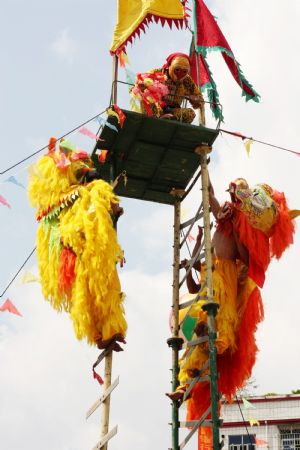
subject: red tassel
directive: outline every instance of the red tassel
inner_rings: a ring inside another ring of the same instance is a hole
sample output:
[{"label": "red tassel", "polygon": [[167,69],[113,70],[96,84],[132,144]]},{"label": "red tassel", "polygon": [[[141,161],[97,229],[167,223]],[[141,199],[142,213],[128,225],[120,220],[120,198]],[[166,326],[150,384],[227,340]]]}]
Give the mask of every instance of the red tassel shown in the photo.
[{"label": "red tassel", "polygon": [[93,378],[97,380],[100,385],[102,385],[104,382],[100,375],[94,370],[96,369],[93,369]]},{"label": "red tassel", "polygon": [[68,294],[70,291],[76,275],[75,273],[75,269],[76,255],[71,249],[67,248],[63,248],[60,254],[59,267],[59,271],[58,288],[59,292],[63,293]]}]

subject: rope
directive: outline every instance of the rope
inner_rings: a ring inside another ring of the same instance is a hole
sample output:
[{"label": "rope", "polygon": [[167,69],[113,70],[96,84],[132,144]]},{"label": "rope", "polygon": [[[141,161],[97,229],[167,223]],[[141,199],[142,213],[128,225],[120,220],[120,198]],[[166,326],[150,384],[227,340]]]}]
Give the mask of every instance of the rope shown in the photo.
[{"label": "rope", "polygon": [[220,132],[226,133],[242,139],[243,140],[247,139],[261,144],[275,148],[288,152],[295,154],[300,156],[300,152],[298,152],[294,150],[288,149],[284,147],[269,143],[250,137],[240,134],[242,133],[227,131],[229,130],[220,129]]},{"label": "rope", "polygon": [[0,298],[3,297],[3,296],[9,288],[19,274],[26,264],[35,251],[36,249],[36,247],[34,247],[34,248],[30,253],[21,266],[11,280],[8,284],[3,291],[0,296]]},{"label": "rope", "polygon": [[[0,175],[2,175],[26,161],[41,152],[47,149],[48,147],[48,143],[47,145],[37,150],[28,156],[4,170],[5,171],[0,172]],[[88,120],[82,123],[63,135],[61,136],[57,139],[58,141],[73,133],[75,131],[85,125],[94,120],[101,115],[105,113],[106,109],[105,110],[100,113],[99,113]]]}]

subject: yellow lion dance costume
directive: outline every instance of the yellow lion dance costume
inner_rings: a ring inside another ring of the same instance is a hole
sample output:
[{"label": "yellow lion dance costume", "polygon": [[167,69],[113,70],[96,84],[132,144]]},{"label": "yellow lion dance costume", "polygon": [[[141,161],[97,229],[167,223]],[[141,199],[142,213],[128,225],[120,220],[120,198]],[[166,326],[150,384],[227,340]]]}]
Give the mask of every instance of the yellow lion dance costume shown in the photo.
[{"label": "yellow lion dance costume", "polygon": [[29,198],[32,206],[38,210],[37,218],[39,225],[37,236],[37,255],[43,295],[56,310],[69,312],[74,325],[75,332],[78,339],[86,338],[91,345],[110,339],[116,335],[125,336],[127,326],[124,315],[123,296],[116,268],[116,264],[122,259],[122,251],[118,243],[111,215],[113,206],[119,202],[110,185],[101,179],[83,184],[86,178],[86,174],[94,170],[92,162],[86,152],[69,150],[61,145],[59,152],[55,150],[56,138],[51,138],[49,144],[49,152],[36,163],[31,172],[29,182]]}]

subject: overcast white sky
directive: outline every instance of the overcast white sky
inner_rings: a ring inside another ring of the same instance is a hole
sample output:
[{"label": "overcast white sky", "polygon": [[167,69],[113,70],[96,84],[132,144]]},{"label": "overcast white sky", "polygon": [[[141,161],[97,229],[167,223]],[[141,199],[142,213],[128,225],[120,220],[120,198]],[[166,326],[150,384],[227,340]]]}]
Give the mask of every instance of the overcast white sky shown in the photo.
[{"label": "overcast white sky", "polygon": [[[110,98],[111,64],[109,50],[116,14],[116,2],[96,0],[54,0],[47,2],[12,0],[2,5],[0,20],[0,101],[1,171],[47,143],[51,135],[59,136],[106,108]],[[3,313],[0,317],[0,347],[2,367],[0,378],[0,418],[1,450],[91,450],[99,439],[100,415],[97,411],[86,423],[84,414],[102,392],[91,376],[91,366],[99,352],[75,340],[70,320],[64,315],[57,315],[42,298],[39,285],[21,285],[19,277],[2,300],[9,297],[23,314],[23,318]],[[121,272],[122,286],[127,295],[126,310],[129,328],[126,352],[114,356],[114,377],[120,374],[120,386],[113,392],[111,426],[119,424],[119,434],[111,441],[110,450],[125,448],[149,450],[154,447],[167,448],[170,444],[170,405],[164,394],[170,387],[171,354],[165,342],[169,336],[168,319],[171,301],[172,225],[173,207],[122,199],[125,213],[119,223],[119,236],[128,262]],[[208,4],[219,23],[247,77],[262,97],[261,104],[245,104],[220,55],[211,55],[210,61],[224,108],[225,128],[300,151],[297,120],[299,104],[299,47],[298,22],[300,7],[299,0],[237,0],[211,0]],[[257,393],[275,392],[286,393],[299,387],[300,352],[299,347],[299,259],[300,239],[297,233],[294,245],[279,262],[271,263],[263,293],[266,317],[258,332],[260,352],[254,373],[258,386]],[[246,177],[251,184],[263,181],[285,192],[292,208],[300,208],[299,179],[300,159],[294,155],[256,144],[252,148],[249,159],[240,140],[226,136],[217,138],[209,170],[218,196],[225,200],[227,183],[238,176]],[[34,246],[36,227],[33,210],[29,208],[25,190],[4,181],[12,174],[26,184],[25,163],[0,178],[0,193],[11,203],[11,210],[0,205],[1,229],[1,256],[0,287],[1,291]],[[155,25],[127,51],[134,71],[141,71],[160,66],[168,54],[175,51],[189,51],[190,32],[167,31]],[[198,206],[199,193],[197,188],[183,207],[189,217]],[[94,146],[92,140],[75,135],[69,138],[88,151]],[[126,90],[119,95],[119,106],[127,107]],[[37,274],[36,261],[32,259],[26,268]]]}]

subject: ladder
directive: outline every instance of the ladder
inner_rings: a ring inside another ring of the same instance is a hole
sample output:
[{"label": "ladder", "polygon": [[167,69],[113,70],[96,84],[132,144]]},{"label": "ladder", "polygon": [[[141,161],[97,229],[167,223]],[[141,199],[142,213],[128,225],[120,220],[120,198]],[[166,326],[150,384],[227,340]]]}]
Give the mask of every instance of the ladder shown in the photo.
[{"label": "ladder", "polygon": [[[198,345],[208,342],[209,358],[204,368],[193,378],[188,381],[189,385],[184,395],[182,402],[172,401],[172,450],[182,450],[200,426],[212,426],[213,450],[220,450],[218,404],[219,398],[217,382],[218,381],[216,348],[215,344],[216,336],[215,318],[218,307],[213,298],[212,263],[211,228],[209,206],[209,194],[208,159],[207,155],[211,150],[211,146],[203,145],[195,148],[195,153],[199,155],[201,181],[202,201],[195,217],[181,224],[180,220],[181,202],[189,192],[174,191],[175,200],[174,207],[174,230],[173,253],[173,300],[172,304],[173,318],[172,337],[167,341],[172,350],[172,390],[175,391],[178,386],[179,358],[179,352],[182,348],[183,340],[179,335],[180,328],[179,317],[179,310],[188,307],[203,298],[203,289],[206,293],[203,309],[207,312],[208,336],[194,338],[185,345],[186,349],[185,359],[189,357]],[[210,406],[199,420],[187,422],[180,422],[179,417],[180,407],[187,398],[196,384],[210,381],[210,393],[211,401]],[[180,260],[180,251],[195,222],[203,218],[204,228],[204,241],[193,258],[189,261],[189,265],[186,273],[181,280],[179,272]],[[202,259],[206,262],[206,279],[202,280],[200,291],[193,300],[179,304],[179,292],[195,262]],[[179,430],[182,426],[192,428],[185,438],[179,443]],[[186,233],[182,233],[184,237],[180,240],[181,231],[187,229]],[[209,375],[202,374],[209,369]]]}]

